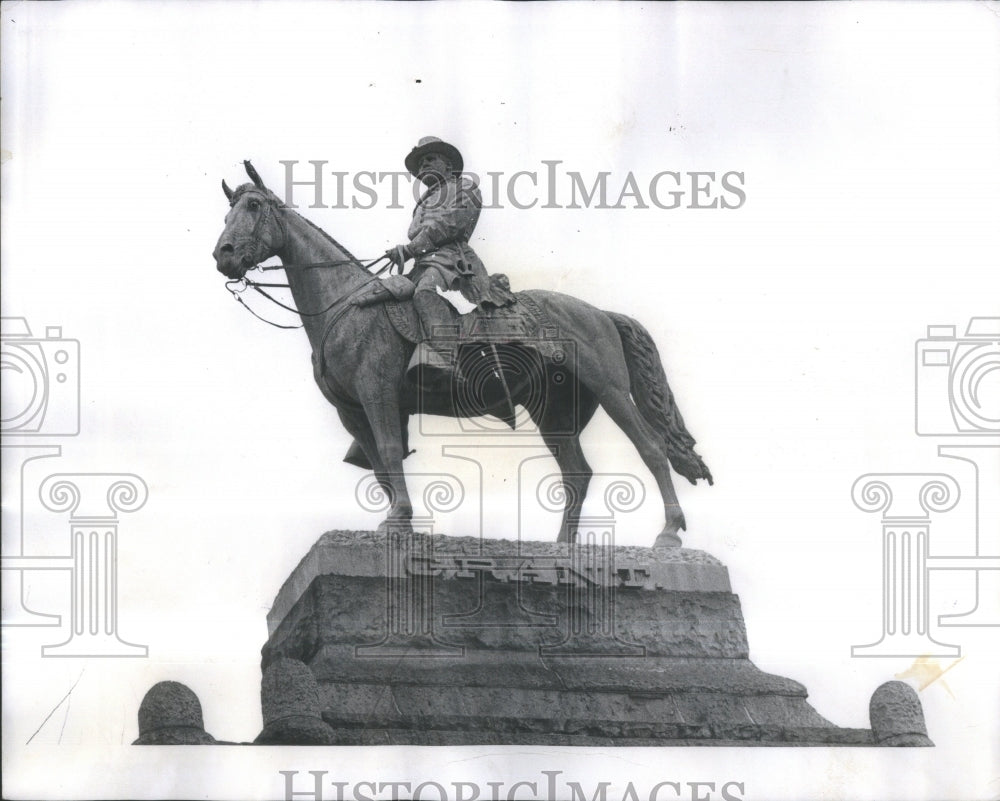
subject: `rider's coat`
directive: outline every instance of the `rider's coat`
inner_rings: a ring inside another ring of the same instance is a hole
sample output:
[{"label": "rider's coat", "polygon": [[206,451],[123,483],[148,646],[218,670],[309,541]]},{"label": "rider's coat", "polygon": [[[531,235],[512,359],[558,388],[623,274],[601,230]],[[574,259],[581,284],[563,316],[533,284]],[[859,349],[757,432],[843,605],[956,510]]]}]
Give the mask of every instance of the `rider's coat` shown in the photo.
[{"label": "rider's coat", "polygon": [[434,269],[441,275],[449,289],[459,289],[473,303],[487,302],[503,306],[508,300],[492,288],[485,266],[468,242],[476,226],[482,206],[482,196],[474,181],[465,176],[453,176],[434,185],[423,194],[416,205],[408,232],[410,250],[415,255],[416,263],[409,276],[415,283],[428,269]]}]

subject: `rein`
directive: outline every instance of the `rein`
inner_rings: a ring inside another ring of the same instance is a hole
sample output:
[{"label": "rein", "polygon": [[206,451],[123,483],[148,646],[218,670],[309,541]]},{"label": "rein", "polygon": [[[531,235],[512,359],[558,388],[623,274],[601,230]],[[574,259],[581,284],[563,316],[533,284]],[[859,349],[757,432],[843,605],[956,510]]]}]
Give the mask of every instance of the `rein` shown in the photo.
[{"label": "rein", "polygon": [[[391,273],[394,261],[386,254],[364,264],[353,257],[331,261],[263,266],[255,264],[246,271],[259,269],[263,272],[278,270],[299,270],[332,268],[347,265],[358,265],[370,274],[368,279],[347,296],[335,300],[326,308],[318,312],[303,312],[278,300],[267,292],[264,288],[291,288],[288,283],[273,283],[253,281],[244,274],[241,278],[228,280],[224,286],[242,306],[256,318],[274,327],[287,330],[303,328],[305,324],[295,325],[283,325],[264,318],[247,305],[241,294],[249,287],[272,303],[301,317],[319,317],[325,315],[341,303],[349,299],[357,290],[375,280],[387,270]],[[256,221],[249,238],[255,250],[267,223],[274,218],[284,237],[288,237],[285,222],[279,214],[275,214],[274,204],[263,189],[265,210]],[[350,307],[346,305],[328,325],[328,330]],[[388,262],[373,273],[371,268],[383,261]]]},{"label": "rein", "polygon": [[[238,279],[232,279],[226,282],[225,286],[242,306],[256,318],[274,327],[287,330],[304,328],[304,323],[297,325],[283,325],[264,318],[253,310],[242,298],[242,293],[248,288],[252,289],[272,303],[285,310],[297,314],[301,317],[321,317],[350,297],[338,298],[323,310],[316,312],[305,312],[284,303],[265,291],[265,288],[291,288],[288,283],[259,282],[245,276]],[[356,259],[344,259],[335,261],[264,266],[256,265],[250,270],[272,271],[282,269],[322,269],[357,263]],[[371,275],[369,280],[360,286],[366,285],[393,266],[390,262]],[[363,265],[367,270],[384,260],[389,260],[385,255]],[[340,319],[338,314],[334,319]],[[346,307],[341,313],[346,312]]]},{"label": "rein", "polygon": [[[225,287],[241,305],[256,318],[274,327],[287,330],[304,328],[304,324],[296,325],[285,325],[274,322],[263,317],[252,309],[242,298],[242,293],[248,288],[252,289],[272,303],[287,311],[297,314],[301,317],[318,317],[326,314],[347,298],[338,298],[326,308],[318,312],[305,312],[284,303],[265,291],[265,288],[291,288],[289,283],[259,282],[249,278],[245,275],[240,278],[227,281]],[[258,269],[263,272],[279,270],[298,270],[332,268],[347,265],[360,264],[357,259],[349,258],[331,261],[262,266],[258,264],[251,267],[247,272]],[[370,279],[360,286],[365,286],[388,270],[390,274],[394,263],[386,254],[361,265],[370,273]],[[255,239],[265,215],[262,215],[251,235]],[[370,269],[384,260],[385,265],[372,273]],[[345,309],[333,319],[337,320],[347,310]]]}]

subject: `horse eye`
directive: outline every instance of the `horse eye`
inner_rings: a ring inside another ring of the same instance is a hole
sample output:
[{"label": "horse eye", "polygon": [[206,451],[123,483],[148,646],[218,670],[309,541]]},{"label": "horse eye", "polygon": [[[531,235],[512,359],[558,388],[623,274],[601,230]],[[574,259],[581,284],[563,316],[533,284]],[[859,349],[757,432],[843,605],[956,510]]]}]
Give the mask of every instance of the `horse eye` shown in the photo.
[{"label": "horse eye", "polygon": [[258,201],[252,199],[248,204],[248,209],[252,211],[257,211],[260,205]]}]

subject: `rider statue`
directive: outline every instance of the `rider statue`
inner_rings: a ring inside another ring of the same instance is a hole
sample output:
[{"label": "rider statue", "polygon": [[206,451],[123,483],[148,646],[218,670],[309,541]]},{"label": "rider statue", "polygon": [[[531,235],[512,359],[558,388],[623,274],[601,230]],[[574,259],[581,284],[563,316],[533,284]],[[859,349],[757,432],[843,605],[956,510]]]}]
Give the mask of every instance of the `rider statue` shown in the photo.
[{"label": "rider statue", "polygon": [[448,388],[457,378],[457,317],[453,307],[438,290],[458,290],[470,302],[478,306],[505,306],[513,301],[503,279],[491,281],[483,263],[468,243],[477,223],[482,205],[481,193],[472,178],[462,175],[463,157],[456,147],[436,137],[422,137],[403,161],[408,171],[428,188],[416,204],[408,234],[409,242],[387,251],[386,255],[401,267],[411,258],[416,263],[408,275],[415,285],[414,304],[421,322],[423,341],[416,350],[407,372],[409,378],[430,389]]}]

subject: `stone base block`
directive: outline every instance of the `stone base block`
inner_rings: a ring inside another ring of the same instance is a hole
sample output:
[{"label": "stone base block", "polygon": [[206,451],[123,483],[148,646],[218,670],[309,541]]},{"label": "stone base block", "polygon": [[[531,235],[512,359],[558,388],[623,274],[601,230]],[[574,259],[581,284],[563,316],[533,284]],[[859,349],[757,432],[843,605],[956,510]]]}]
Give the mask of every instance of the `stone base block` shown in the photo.
[{"label": "stone base block", "polygon": [[874,745],[872,731],[838,729],[808,705],[806,688],[792,680],[762,672],[749,661],[745,627],[738,597],[732,593],[726,567],[706,553],[689,550],[565,545],[390,533],[330,532],[318,541],[283,586],[268,617],[269,639],[263,650],[264,667],[287,657],[307,664],[319,687],[314,714],[331,727],[335,742],[345,744],[760,745]]}]

